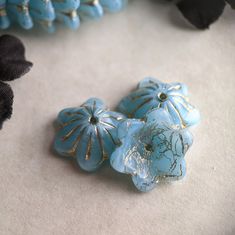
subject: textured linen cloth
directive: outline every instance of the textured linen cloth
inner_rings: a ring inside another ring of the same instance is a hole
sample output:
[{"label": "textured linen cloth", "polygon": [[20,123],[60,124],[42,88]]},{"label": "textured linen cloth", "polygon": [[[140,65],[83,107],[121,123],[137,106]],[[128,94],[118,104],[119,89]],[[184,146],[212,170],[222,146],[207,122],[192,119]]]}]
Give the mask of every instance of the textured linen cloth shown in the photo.
[{"label": "textured linen cloth", "polygon": [[[174,6],[161,2],[136,0],[131,2],[126,10],[118,14],[107,15],[99,22],[85,22],[77,32],[61,28],[53,36],[39,31],[27,32],[15,29],[6,32],[19,36],[25,45],[28,59],[34,63],[31,72],[21,79],[11,83],[15,95],[14,114],[11,120],[6,122],[0,134],[0,235],[18,234],[27,235],[72,234],[91,235],[95,234],[132,235],[183,234],[230,235],[235,234],[235,120],[235,39],[234,12],[228,8],[218,22],[205,31],[197,31],[190,27]],[[202,118],[201,124],[192,130],[194,137],[194,144],[186,156],[187,166],[187,175],[184,180],[169,184],[161,184],[154,190],[148,193],[140,193],[136,191],[129,177],[118,173],[106,166],[93,175],[85,173],[69,160],[61,158],[52,151],[51,146],[55,133],[53,123],[60,109],[79,105],[92,96],[101,97],[112,109],[144,76],[154,76],[165,82],[185,82],[189,88],[191,102],[200,109]]]}]

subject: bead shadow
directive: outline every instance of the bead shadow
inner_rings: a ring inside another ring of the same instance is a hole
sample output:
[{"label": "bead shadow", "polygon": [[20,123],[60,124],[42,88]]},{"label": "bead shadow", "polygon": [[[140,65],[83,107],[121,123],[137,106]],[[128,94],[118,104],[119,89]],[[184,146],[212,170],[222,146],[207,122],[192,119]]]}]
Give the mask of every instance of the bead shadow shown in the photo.
[{"label": "bead shadow", "polygon": [[[72,157],[64,157],[57,154],[53,147],[54,139],[55,138],[52,138],[49,144],[48,152],[50,157],[53,157],[59,160],[59,161],[63,161],[70,166],[71,172],[76,173],[79,177],[83,176],[88,177],[95,177],[95,180],[102,182],[107,185],[107,188],[114,189],[119,191],[122,190],[128,193],[139,194],[143,194],[137,190],[133,184],[130,176],[128,175],[120,174],[111,168],[111,167],[108,160],[106,162],[103,166],[94,172],[87,172],[80,168],[76,161],[77,160]],[[56,121],[56,119],[55,119],[48,123],[48,127],[49,127],[55,132],[51,135],[49,135],[54,137],[56,132],[58,129],[58,125]],[[51,127],[51,123],[53,124],[53,128],[52,129]],[[48,142],[45,142],[45,145],[48,145]],[[45,138],[46,141],[49,138]]]}]

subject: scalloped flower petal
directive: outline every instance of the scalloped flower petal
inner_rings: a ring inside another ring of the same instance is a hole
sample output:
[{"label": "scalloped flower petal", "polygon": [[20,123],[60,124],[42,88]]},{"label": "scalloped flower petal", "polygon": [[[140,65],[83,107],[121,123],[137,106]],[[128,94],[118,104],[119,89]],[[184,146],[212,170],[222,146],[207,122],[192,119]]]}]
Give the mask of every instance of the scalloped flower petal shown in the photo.
[{"label": "scalloped flower petal", "polygon": [[111,156],[110,161],[111,166],[117,171],[123,173],[132,175],[132,179],[137,189],[144,192],[153,189],[160,180],[179,180],[185,176],[186,169],[184,157],[187,151],[192,144],[193,138],[190,132],[186,129],[182,129],[174,123],[171,116],[162,108],[150,111],[146,116],[145,121],[128,119],[118,125],[118,137],[120,138],[121,144],[113,153]]},{"label": "scalloped flower petal", "polygon": [[78,108],[68,108],[61,111],[58,116],[57,121],[60,129],[56,135],[54,145],[55,150],[61,155],[65,156],[74,157],[77,161],[81,168],[87,171],[93,171],[99,168],[105,160],[106,160],[110,157],[116,146],[118,144],[117,129],[118,124],[126,117],[118,112],[109,111],[101,100],[96,98],[91,98]]},{"label": "scalloped flower petal", "polygon": [[117,110],[125,114],[130,118],[144,118],[147,113],[153,109],[158,108],[162,108],[166,110],[171,116],[175,124],[181,126],[179,127],[185,128],[197,124],[200,120],[200,115],[198,110],[192,105],[188,101],[188,90],[186,85],[181,83],[169,83],[171,84],[164,83],[152,78],[147,78],[140,82],[136,90],[126,97],[122,99],[117,108]]}]

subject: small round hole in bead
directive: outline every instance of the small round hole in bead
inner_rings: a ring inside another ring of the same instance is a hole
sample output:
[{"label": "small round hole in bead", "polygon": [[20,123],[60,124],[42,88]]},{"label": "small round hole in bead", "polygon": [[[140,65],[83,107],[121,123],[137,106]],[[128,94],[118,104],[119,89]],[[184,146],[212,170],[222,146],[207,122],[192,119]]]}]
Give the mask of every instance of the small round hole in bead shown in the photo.
[{"label": "small round hole in bead", "polygon": [[98,122],[98,118],[93,116],[89,119],[89,121],[92,125],[96,125]]},{"label": "small round hole in bead", "polygon": [[166,101],[168,97],[167,94],[166,94],[162,92],[158,94],[158,99],[163,102]]},{"label": "small round hole in bead", "polygon": [[146,144],[145,146],[145,150],[149,152],[152,152],[153,150],[153,146],[150,144]]}]

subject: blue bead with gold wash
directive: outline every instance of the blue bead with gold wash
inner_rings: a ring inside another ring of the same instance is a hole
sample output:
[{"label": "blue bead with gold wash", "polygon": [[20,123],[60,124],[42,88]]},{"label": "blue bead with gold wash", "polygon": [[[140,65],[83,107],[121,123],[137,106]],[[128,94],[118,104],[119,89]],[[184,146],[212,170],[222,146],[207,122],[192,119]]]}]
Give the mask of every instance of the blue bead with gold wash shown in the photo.
[{"label": "blue bead with gold wash", "polygon": [[31,0],[7,0],[7,6],[6,4],[7,13],[11,21],[16,22],[23,28],[25,29],[29,29],[32,28],[33,24],[32,18],[31,17],[29,13],[29,1]]},{"label": "blue bead with gold wash", "polygon": [[5,29],[9,27],[12,23],[16,23],[25,29],[30,29],[36,25],[40,25],[49,32],[55,32],[55,21],[59,22],[63,22],[66,26],[72,29],[76,29],[80,26],[80,22],[81,18],[85,19],[98,19],[103,16],[105,11],[112,12],[116,12],[122,10],[127,3],[127,0],[65,0],[61,1],[55,0],[0,0],[0,29]]},{"label": "blue bead with gold wash", "polygon": [[186,165],[184,157],[186,152],[192,144],[193,138],[188,129],[182,129],[177,125],[176,125],[170,114],[162,108],[150,110],[143,120],[135,119],[127,119],[120,123],[117,130],[119,139],[121,143],[116,149],[111,156],[110,161],[111,166],[117,171],[121,173],[129,174],[132,176],[132,180],[137,189],[141,191],[146,192],[156,187],[157,183],[161,181],[172,181],[181,179],[185,176],[186,170]]},{"label": "blue bead with gold wash", "polygon": [[91,98],[78,108],[68,108],[61,111],[58,116],[57,121],[59,128],[55,138],[54,145],[55,150],[61,155],[63,156],[75,158],[81,168],[87,171],[94,171],[100,167],[111,155],[118,143],[117,132],[117,126],[125,117],[124,115],[117,112],[109,111],[101,100],[96,98]]},{"label": "blue bead with gold wash", "polygon": [[54,8],[51,1],[39,0],[30,0],[29,3],[30,16],[31,16],[34,22],[40,25],[49,32],[54,32],[55,29],[53,23],[56,17]]},{"label": "blue bead with gold wash", "polygon": [[146,78],[140,82],[136,90],[126,97],[122,99],[117,108],[118,111],[125,114],[128,118],[142,118],[151,110],[157,108],[163,108],[172,118],[175,125],[179,125],[182,129],[196,124],[200,121],[200,116],[199,112],[193,105],[189,103],[188,98],[188,90],[186,85],[182,83],[164,83],[157,80],[153,78]]},{"label": "blue bead with gold wash", "polygon": [[111,0],[113,1],[107,0],[100,0],[100,2],[102,6],[104,9],[105,10],[109,11],[110,12],[117,12],[123,9],[127,3],[127,0],[126,1],[124,0]]},{"label": "blue bead with gold wash", "polygon": [[54,0],[52,0],[53,5],[55,9],[56,15],[56,19],[62,22],[69,28],[73,29],[77,29],[80,25],[80,19],[78,15],[77,10],[79,8],[80,4],[80,0],[64,0],[63,2]]},{"label": "blue bead with gold wash", "polygon": [[84,19],[97,19],[101,18],[104,14],[104,11],[102,6],[99,1],[81,0],[81,4],[78,10],[78,14]]},{"label": "blue bead with gold wash", "polygon": [[10,23],[10,21],[7,15],[6,6],[6,0],[0,0],[0,28],[5,29],[9,27]]}]

